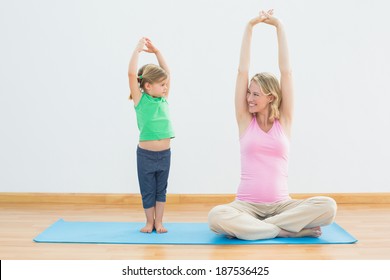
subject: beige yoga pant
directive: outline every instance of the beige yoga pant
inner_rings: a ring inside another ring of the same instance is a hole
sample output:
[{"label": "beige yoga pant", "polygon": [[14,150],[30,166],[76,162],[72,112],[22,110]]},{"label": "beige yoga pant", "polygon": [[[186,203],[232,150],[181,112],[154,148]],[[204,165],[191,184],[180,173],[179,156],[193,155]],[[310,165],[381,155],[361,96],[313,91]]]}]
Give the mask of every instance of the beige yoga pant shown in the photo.
[{"label": "beige yoga pant", "polygon": [[335,201],[328,197],[318,196],[303,200],[298,200],[292,199],[287,201],[267,204],[263,203],[255,203],[245,202],[237,200],[231,203],[214,207],[209,213],[208,218],[210,229],[218,234],[223,234],[246,240],[252,240],[273,238],[277,236],[281,229],[292,232],[298,232],[305,228],[309,228],[331,224],[335,217],[337,206]]}]

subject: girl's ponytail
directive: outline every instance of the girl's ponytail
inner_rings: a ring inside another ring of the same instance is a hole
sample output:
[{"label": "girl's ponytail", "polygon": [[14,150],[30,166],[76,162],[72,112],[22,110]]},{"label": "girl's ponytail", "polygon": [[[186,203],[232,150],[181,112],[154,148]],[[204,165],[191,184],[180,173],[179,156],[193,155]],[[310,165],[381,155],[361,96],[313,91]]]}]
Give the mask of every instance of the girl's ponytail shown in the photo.
[{"label": "girl's ponytail", "polygon": [[[152,65],[151,64],[147,64],[143,66],[138,70],[137,77],[137,79],[138,85],[140,89],[143,89],[144,82],[143,81],[143,74],[145,69],[148,65]],[[132,100],[132,95],[130,91],[130,94],[129,99]]]}]

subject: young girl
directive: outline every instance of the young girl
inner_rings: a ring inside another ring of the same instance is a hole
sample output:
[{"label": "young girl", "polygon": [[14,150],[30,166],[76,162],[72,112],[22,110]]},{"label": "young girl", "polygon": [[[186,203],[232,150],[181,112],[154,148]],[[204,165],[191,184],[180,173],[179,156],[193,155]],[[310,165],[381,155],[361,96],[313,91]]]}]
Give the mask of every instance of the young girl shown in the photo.
[{"label": "young girl", "polygon": [[[140,231],[148,234],[155,229],[157,233],[165,233],[167,230],[162,223],[163,214],[166,198],[167,183],[169,174],[171,153],[170,148],[170,139],[174,137],[174,133],[169,114],[169,107],[167,101],[170,82],[169,69],[161,53],[152,43],[148,38],[141,38],[134,51],[130,60],[128,71],[129,82],[131,94],[129,98],[133,100],[137,118],[137,122],[140,133],[139,142],[137,149],[137,163],[138,177],[142,199],[143,206],[146,217],[146,225]],[[149,64],[143,66],[137,72],[138,56],[142,51],[155,54],[160,66]]]}]

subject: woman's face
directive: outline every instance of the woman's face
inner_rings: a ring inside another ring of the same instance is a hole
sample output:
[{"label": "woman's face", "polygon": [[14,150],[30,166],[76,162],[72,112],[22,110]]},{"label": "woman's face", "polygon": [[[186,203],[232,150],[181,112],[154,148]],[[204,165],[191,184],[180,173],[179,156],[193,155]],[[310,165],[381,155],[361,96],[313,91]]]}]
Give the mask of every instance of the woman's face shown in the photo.
[{"label": "woman's face", "polygon": [[256,82],[252,81],[249,86],[247,94],[247,97],[248,109],[250,113],[255,113],[267,110],[269,105],[272,100],[272,97],[270,96],[265,95],[261,88]]}]

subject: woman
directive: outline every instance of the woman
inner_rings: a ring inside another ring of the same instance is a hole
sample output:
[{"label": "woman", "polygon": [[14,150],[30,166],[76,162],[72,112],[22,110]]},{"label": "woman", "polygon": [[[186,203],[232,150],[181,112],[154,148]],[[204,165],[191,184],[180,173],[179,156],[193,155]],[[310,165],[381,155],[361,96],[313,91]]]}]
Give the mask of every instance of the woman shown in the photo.
[{"label": "woman", "polygon": [[[245,29],[241,49],[240,60],[236,84],[235,99],[236,118],[239,130],[241,155],[241,180],[235,201],[229,204],[216,206],[209,213],[209,226],[216,233],[247,240],[267,239],[278,237],[319,237],[321,233],[321,227],[333,222],[337,206],[333,199],[326,197],[314,197],[304,200],[290,199],[287,182],[288,174],[289,142],[291,134],[291,126],[293,118],[293,88],[292,71],[289,58],[286,36],[282,22],[273,15],[273,10],[259,12],[259,16],[250,20]],[[250,48],[253,27],[261,22],[275,27],[277,32],[279,69],[280,69],[280,84],[276,77],[269,73],[258,73],[250,80],[248,88],[248,76],[250,61]]]}]

